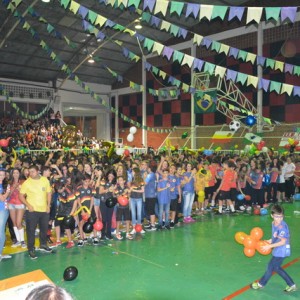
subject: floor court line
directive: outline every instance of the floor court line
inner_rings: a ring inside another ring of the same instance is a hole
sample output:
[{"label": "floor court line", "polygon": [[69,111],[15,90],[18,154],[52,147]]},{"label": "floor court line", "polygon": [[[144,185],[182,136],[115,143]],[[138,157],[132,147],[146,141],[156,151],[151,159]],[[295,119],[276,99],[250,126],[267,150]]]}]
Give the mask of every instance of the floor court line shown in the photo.
[{"label": "floor court line", "polygon": [[[245,292],[250,289],[250,284],[247,284],[249,285],[245,286],[229,295],[223,298],[223,300],[229,300],[234,298]],[[298,257],[283,266],[281,267],[284,269],[285,269],[299,261],[300,261],[300,257]],[[272,275],[276,274],[275,271]],[[258,278],[256,281],[259,280]]]}]

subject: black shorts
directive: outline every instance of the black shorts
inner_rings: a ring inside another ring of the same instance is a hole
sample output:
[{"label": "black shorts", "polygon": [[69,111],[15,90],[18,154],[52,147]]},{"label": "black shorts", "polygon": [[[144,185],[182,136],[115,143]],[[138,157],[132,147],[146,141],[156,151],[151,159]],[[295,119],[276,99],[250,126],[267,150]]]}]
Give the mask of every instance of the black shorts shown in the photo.
[{"label": "black shorts", "polygon": [[224,191],[220,190],[218,194],[218,200],[230,200],[231,198],[231,196],[230,191]]},{"label": "black shorts", "polygon": [[118,205],[116,212],[116,221],[122,221],[122,220],[126,221],[130,221],[131,219],[131,214],[129,206],[127,207],[122,208],[119,206]]},{"label": "black shorts", "polygon": [[278,183],[278,191],[281,192],[285,192],[285,183]]},{"label": "black shorts", "polygon": [[155,215],[155,206],[157,202],[157,198],[145,198],[145,207],[147,215]]},{"label": "black shorts", "polygon": [[204,191],[205,193],[205,199],[208,199],[210,195],[211,197],[216,190],[215,186],[211,186],[209,187],[205,187]]},{"label": "black shorts", "polygon": [[170,206],[170,211],[177,211],[178,198],[174,199],[171,199]]},{"label": "black shorts", "polygon": [[[57,215],[55,218],[54,222],[54,226],[57,227],[63,224],[64,219],[63,218],[67,216],[65,215]],[[61,218],[63,219],[60,219]]]},{"label": "black shorts", "polygon": [[236,201],[237,199],[238,192],[236,188],[231,188],[230,191],[230,197],[231,201]]}]

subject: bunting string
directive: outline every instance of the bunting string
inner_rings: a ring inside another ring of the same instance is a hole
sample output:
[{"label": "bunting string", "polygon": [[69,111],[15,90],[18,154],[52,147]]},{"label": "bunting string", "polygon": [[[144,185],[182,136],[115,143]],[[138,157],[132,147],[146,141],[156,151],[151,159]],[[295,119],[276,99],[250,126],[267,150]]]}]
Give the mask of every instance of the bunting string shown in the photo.
[{"label": "bunting string", "polygon": [[[176,61],[183,65],[187,64],[191,68],[206,72],[212,75],[220,76],[222,79],[225,75],[226,80],[231,80],[236,83],[247,86],[252,86],[255,88],[262,89],[267,92],[275,92],[279,94],[287,93],[289,96],[291,95],[300,97],[300,87],[289,84],[273,81],[265,79],[239,72],[223,67],[205,61],[191,56],[182,52],[166,46],[151,39],[141,35],[94,12],[94,11],[89,10],[85,17],[93,24],[102,27],[104,26],[109,28],[127,33],[131,36],[138,38],[140,42],[144,42],[142,46],[152,53],[156,53],[160,56],[165,57],[169,60]],[[80,7],[82,6],[75,1],[69,1],[70,3],[69,10],[75,14],[80,14]],[[62,7],[65,0],[61,0]]]},{"label": "bunting string", "polygon": [[36,30],[26,21],[25,17],[22,17],[20,13],[17,10],[14,6],[14,16],[19,19],[19,24],[22,25],[22,28],[27,31],[30,32],[32,37],[40,41],[40,46],[59,67],[63,71],[67,74],[70,79],[75,81],[75,83],[79,85],[83,90],[90,94],[93,99],[108,109],[112,112],[117,114],[119,117],[137,127],[149,131],[160,133],[167,133],[171,132],[175,130],[174,128],[169,129],[149,127],[133,120],[129,118],[120,112],[116,109],[112,107],[103,99],[97,94],[93,91],[91,89],[88,85],[79,79],[77,75],[74,74],[71,70],[59,57],[46,43],[45,41],[41,39]]},{"label": "bunting string", "polygon": [[22,116],[24,118],[31,120],[35,120],[39,119],[48,112],[49,108],[51,104],[51,101],[49,101],[49,102],[41,112],[36,114],[29,114],[21,109],[20,108],[11,98],[9,95],[9,93],[0,82],[0,91],[3,96],[5,96],[5,100],[9,103],[10,103],[11,107],[15,110],[17,114]]}]

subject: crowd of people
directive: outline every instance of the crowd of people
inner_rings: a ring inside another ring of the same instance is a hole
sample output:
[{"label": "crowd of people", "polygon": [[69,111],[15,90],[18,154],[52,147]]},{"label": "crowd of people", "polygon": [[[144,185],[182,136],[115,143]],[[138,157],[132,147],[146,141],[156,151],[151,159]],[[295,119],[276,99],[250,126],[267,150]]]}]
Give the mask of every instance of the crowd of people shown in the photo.
[{"label": "crowd of people", "polygon": [[[215,214],[220,215],[227,213],[232,214],[249,212],[254,205],[262,207],[266,204],[292,201],[300,174],[300,159],[296,153],[286,156],[268,158],[264,152],[253,156],[217,153],[207,156],[203,153],[192,154],[187,151],[169,153],[152,151],[141,155],[127,153],[122,156],[103,155],[96,152],[90,153],[83,152],[79,154],[68,151],[47,152],[43,155],[34,155],[30,153],[23,153],[12,163],[12,155],[2,152],[0,162],[0,255],[5,243],[6,219],[13,242],[12,247],[27,248],[31,259],[36,259],[35,244],[35,233],[37,225],[39,226],[40,251],[52,252],[52,247],[58,247],[62,244],[61,235],[66,234],[68,241],[65,248],[82,247],[88,242],[98,246],[100,240],[125,239],[132,240],[137,232],[146,235],[147,231],[166,230],[173,230],[179,222],[188,223],[195,222],[195,215]],[[29,124],[21,126],[25,131],[18,131],[20,123],[16,122],[10,129],[22,136],[33,130],[40,133],[45,124]],[[102,223],[101,231],[96,229],[88,236],[85,229],[86,214]],[[76,228],[68,227],[64,221],[70,216],[75,219]],[[59,133],[60,126],[55,123],[53,132]],[[23,218],[25,219],[26,235],[25,239]],[[2,255],[1,259],[10,257]]]}]

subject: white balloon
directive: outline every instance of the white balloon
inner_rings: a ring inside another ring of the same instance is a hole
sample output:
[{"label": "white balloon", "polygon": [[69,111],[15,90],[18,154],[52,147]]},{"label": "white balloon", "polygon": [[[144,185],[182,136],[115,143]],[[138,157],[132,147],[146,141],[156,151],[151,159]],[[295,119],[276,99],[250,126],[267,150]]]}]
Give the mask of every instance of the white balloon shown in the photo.
[{"label": "white balloon", "polygon": [[129,135],[128,133],[127,140],[128,142],[132,142],[134,139],[134,137],[132,133],[130,133]]},{"label": "white balloon", "polygon": [[117,148],[116,150],[116,154],[119,155],[123,155],[124,149],[120,148]]},{"label": "white balloon", "polygon": [[268,152],[268,147],[263,147],[262,150],[264,152]]},{"label": "white balloon", "polygon": [[137,128],[134,126],[133,125],[130,129],[130,134],[135,134],[137,132]]}]

